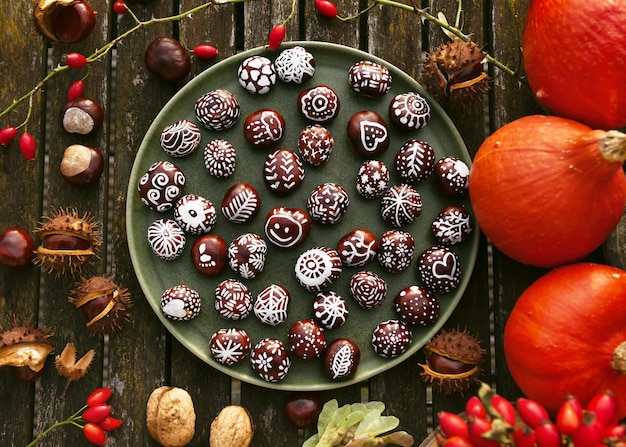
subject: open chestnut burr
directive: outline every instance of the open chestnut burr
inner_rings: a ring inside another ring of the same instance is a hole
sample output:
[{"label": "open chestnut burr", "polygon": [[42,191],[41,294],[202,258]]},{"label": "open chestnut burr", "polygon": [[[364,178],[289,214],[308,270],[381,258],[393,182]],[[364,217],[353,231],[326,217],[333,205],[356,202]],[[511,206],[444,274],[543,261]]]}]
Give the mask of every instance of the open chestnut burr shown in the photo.
[{"label": "open chestnut burr", "polygon": [[80,0],[38,0],[35,4],[32,15],[37,29],[40,33],[51,40],[66,43],[73,43],[81,41],[87,38],[94,28],[96,14],[87,2]]}]

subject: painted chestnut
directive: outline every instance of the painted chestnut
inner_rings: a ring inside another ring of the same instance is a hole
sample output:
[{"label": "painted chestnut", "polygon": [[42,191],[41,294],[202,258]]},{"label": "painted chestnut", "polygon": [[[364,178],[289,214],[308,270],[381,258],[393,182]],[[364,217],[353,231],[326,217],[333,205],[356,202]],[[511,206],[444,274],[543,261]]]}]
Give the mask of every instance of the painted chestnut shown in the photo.
[{"label": "painted chestnut", "polygon": [[0,234],[0,264],[13,269],[23,269],[29,266],[34,256],[34,243],[30,234],[22,228],[16,227],[9,227]]},{"label": "painted chestnut", "polygon": [[38,32],[51,40],[66,43],[73,43],[81,41],[87,38],[91,33],[95,25],[95,13],[86,1],[80,0],[38,0],[35,5],[32,13],[36,28]]},{"label": "painted chestnut", "polygon": [[145,66],[150,72],[158,77],[163,81],[169,83],[176,83],[182,80],[189,74],[191,67],[191,59],[188,52],[176,39],[169,37],[158,37],[149,44],[145,51],[144,58]]},{"label": "painted chestnut", "polygon": [[64,152],[60,167],[60,171],[63,178],[69,183],[78,186],[85,186],[93,183],[99,179],[104,169],[104,157],[101,151],[95,147],[78,144],[74,144],[67,147]]},{"label": "painted chestnut", "polygon": [[104,118],[104,112],[102,106],[98,101],[89,98],[79,97],[65,103],[62,107],[60,113],[62,128],[69,133],[85,135],[92,134],[101,128]]}]

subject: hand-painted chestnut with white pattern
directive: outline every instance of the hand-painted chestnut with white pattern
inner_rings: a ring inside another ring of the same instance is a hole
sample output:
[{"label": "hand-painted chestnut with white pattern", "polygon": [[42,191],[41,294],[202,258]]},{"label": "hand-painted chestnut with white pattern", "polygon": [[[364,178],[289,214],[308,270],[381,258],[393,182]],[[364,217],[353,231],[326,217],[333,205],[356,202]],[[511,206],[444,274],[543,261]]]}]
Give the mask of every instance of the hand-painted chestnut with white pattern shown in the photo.
[{"label": "hand-painted chestnut with white pattern", "polygon": [[337,247],[337,251],[344,265],[352,267],[363,266],[375,258],[378,250],[378,242],[376,237],[371,231],[364,229],[354,229],[342,237],[338,243]]},{"label": "hand-painted chestnut with white pattern", "polygon": [[386,222],[396,228],[402,227],[411,223],[421,214],[422,208],[421,196],[418,191],[408,184],[400,184],[392,187],[386,192],[381,201],[381,216]]},{"label": "hand-painted chestnut with white pattern", "polygon": [[356,93],[373,98],[381,96],[388,92],[391,88],[392,84],[392,77],[388,68],[380,64],[367,60],[363,60],[352,65],[348,72],[348,81],[351,87]]},{"label": "hand-painted chestnut with white pattern", "polygon": [[169,261],[173,261],[179,258],[185,248],[186,242],[186,237],[184,232],[174,220],[170,219],[158,219],[149,225],[147,232],[147,239],[150,246],[155,255],[164,260]]},{"label": "hand-painted chestnut with white pattern", "polygon": [[354,341],[346,338],[339,338],[332,341],[328,346],[324,354],[322,362],[323,369],[326,375],[332,380],[339,381],[349,379],[355,375],[359,366],[361,354],[360,349]]},{"label": "hand-painted chestnut with white pattern", "polygon": [[205,167],[212,176],[219,178],[231,176],[234,172],[236,165],[236,151],[233,145],[228,141],[221,139],[211,140],[205,147],[204,152],[204,161]]},{"label": "hand-painted chestnut with white pattern", "polygon": [[438,160],[434,169],[434,174],[440,189],[443,193],[449,196],[463,196],[467,191],[469,180],[469,174],[470,170],[468,165],[457,157],[445,156]]},{"label": "hand-painted chestnut with white pattern", "polygon": [[211,337],[209,345],[212,356],[218,362],[224,365],[229,366],[239,363],[248,356],[251,351],[251,343],[248,334],[244,329],[236,328],[226,328],[215,331]]},{"label": "hand-painted chestnut with white pattern", "polygon": [[142,202],[151,209],[159,212],[163,212],[171,209],[183,193],[186,180],[184,173],[177,165],[168,161],[161,160],[153,163],[138,181],[137,189]]},{"label": "hand-painted chestnut with white pattern", "polygon": [[390,136],[387,125],[382,117],[374,111],[370,110],[365,110],[354,113],[348,121],[347,128],[347,135],[351,143],[354,150],[360,155],[367,157],[375,157],[385,152],[388,148],[390,144]]},{"label": "hand-painted chestnut with white pattern", "polygon": [[261,95],[269,93],[276,82],[276,71],[274,65],[271,60],[266,57],[258,55],[247,57],[240,65],[237,72],[240,85],[245,88],[248,92]]},{"label": "hand-painted chestnut with white pattern", "polygon": [[440,245],[454,245],[464,241],[473,231],[473,221],[470,213],[463,207],[456,205],[445,206],[431,224],[431,228],[434,236]]},{"label": "hand-painted chestnut with white pattern", "polygon": [[287,320],[289,307],[291,300],[291,296],[287,289],[281,285],[277,284],[271,284],[267,286],[258,294],[253,306],[254,313],[259,320],[265,324],[272,326],[276,326]]},{"label": "hand-painted chestnut with white pattern", "polygon": [[314,124],[305,127],[300,133],[298,140],[298,146],[300,154],[305,161],[314,166],[320,166],[328,160],[334,148],[334,139],[330,131],[326,128],[318,124]]},{"label": "hand-painted chestnut with white pattern", "polygon": [[344,300],[340,295],[333,291],[325,291],[317,294],[313,304],[313,318],[326,329],[330,330],[339,328],[346,322],[349,312]]},{"label": "hand-painted chestnut with white pattern", "polygon": [[226,319],[236,321],[244,319],[249,315],[253,308],[253,304],[251,295],[247,287],[242,283],[234,279],[226,279],[217,285],[215,289],[215,308],[219,315]]},{"label": "hand-painted chestnut with white pattern", "polygon": [[275,338],[264,338],[257,343],[250,354],[250,359],[252,367],[263,380],[274,383],[281,381],[286,377],[291,365],[291,361],[288,350],[283,343],[283,342]]},{"label": "hand-painted chestnut with white pattern", "polygon": [[201,134],[197,125],[191,121],[186,119],[182,119],[165,127],[162,132],[160,138],[160,143],[163,150],[172,157],[182,157],[190,154],[197,148],[201,140]]},{"label": "hand-painted chestnut with white pattern", "polygon": [[305,175],[304,167],[302,162],[294,151],[282,148],[270,153],[265,160],[263,174],[264,181],[268,189],[275,194],[281,196],[286,195],[295,190],[301,184],[304,179]]},{"label": "hand-painted chestnut with white pattern", "polygon": [[253,233],[246,233],[239,236],[230,243],[228,250],[229,266],[244,279],[250,279],[255,277],[261,273],[264,267],[267,251],[267,245],[263,239],[258,235]]},{"label": "hand-painted chestnut with white pattern", "polygon": [[431,292],[425,288],[416,285],[412,285],[402,289],[396,296],[394,300],[394,308],[399,318],[403,321],[410,325],[426,327],[432,324],[438,319],[440,311],[440,303],[438,298]]},{"label": "hand-painted chestnut with white pattern", "polygon": [[460,283],[461,270],[459,258],[456,253],[447,247],[434,246],[423,251],[418,258],[418,271],[421,279],[429,290],[436,294],[444,294],[452,291],[456,289]]},{"label": "hand-painted chestnut with white pattern", "polygon": [[240,105],[236,97],[230,91],[223,89],[216,89],[205,93],[197,99],[194,108],[196,118],[205,128],[215,131],[221,131],[230,128],[238,121],[240,114]]},{"label": "hand-painted chestnut with white pattern", "polygon": [[275,68],[279,78],[286,83],[302,84],[312,78],[315,73],[315,60],[312,54],[307,50],[299,45],[283,50],[274,61]]},{"label": "hand-painted chestnut with white pattern", "polygon": [[194,267],[201,273],[208,276],[213,276],[219,274],[224,269],[227,264],[228,258],[228,247],[225,241],[219,235],[211,233],[203,235],[196,239],[191,249],[191,257]]},{"label": "hand-painted chestnut with white pattern", "polygon": [[256,189],[248,183],[244,182],[240,182],[231,186],[225,193],[221,203],[221,210],[223,215],[232,223],[246,223],[255,217],[259,210],[261,202],[260,196]]},{"label": "hand-painted chestnut with white pattern", "polygon": [[416,139],[411,139],[405,142],[397,153],[394,159],[394,166],[397,173],[402,177],[404,181],[411,183],[423,181],[431,175],[434,169],[435,163],[435,154],[434,150],[430,144],[424,141]]},{"label": "hand-painted chestnut with white pattern", "polygon": [[183,230],[194,235],[198,235],[205,234],[211,231],[216,222],[217,216],[215,208],[209,200],[194,194],[186,194],[179,199],[174,209],[174,218]]},{"label": "hand-painted chestnut with white pattern", "polygon": [[310,232],[312,219],[306,210],[298,208],[291,208],[279,206],[272,209],[266,216],[264,228],[265,234],[269,241],[275,245],[282,248],[288,248],[296,246],[302,243],[308,236]]},{"label": "hand-painted chestnut with white pattern", "polygon": [[412,261],[415,248],[415,242],[411,234],[402,230],[389,230],[382,235],[379,241],[379,249],[377,257],[380,264],[388,271],[392,273],[396,273],[404,270],[408,268]]},{"label": "hand-painted chestnut with white pattern", "polygon": [[320,358],[324,352],[327,346],[326,336],[322,327],[314,319],[306,319],[295,322],[290,328],[288,334],[288,340],[291,351],[294,355],[304,360],[311,360]]},{"label": "hand-painted chestnut with white pattern", "polygon": [[350,199],[348,193],[342,186],[332,182],[328,182],[317,186],[311,193],[307,200],[307,209],[312,219],[323,224],[337,224],[342,218],[348,209],[350,203]]},{"label": "hand-painted chestnut with white pattern", "polygon": [[384,279],[372,271],[361,271],[354,274],[350,279],[349,286],[350,294],[361,307],[369,310],[374,309],[380,306],[385,298],[388,290],[388,286]]},{"label": "hand-painted chestnut with white pattern", "polygon": [[318,292],[328,287],[340,277],[342,270],[342,265],[341,260],[336,250],[326,247],[315,247],[305,251],[298,257],[295,267],[296,278],[305,289],[311,292]]},{"label": "hand-painted chestnut with white pattern", "polygon": [[245,139],[252,145],[257,148],[266,149],[276,145],[284,136],[286,123],[282,115],[276,110],[268,108],[263,108],[249,114],[244,122],[244,126],[243,130]]},{"label": "hand-painted chestnut with white pattern", "polygon": [[388,112],[390,121],[399,128],[403,130],[418,130],[424,127],[429,122],[431,115],[430,107],[426,99],[418,93],[414,92],[409,92],[405,93],[401,93],[395,96],[390,103]]},{"label": "hand-painted chestnut with white pattern", "polygon": [[382,357],[389,358],[394,358],[404,353],[408,348],[412,341],[412,332],[409,326],[404,322],[400,320],[388,320],[378,324],[372,335],[372,346],[377,354]]},{"label": "hand-painted chestnut with white pattern", "polygon": [[338,96],[332,88],[326,85],[320,85],[314,87],[308,88],[302,91],[299,95],[297,102],[298,110],[302,117],[310,121],[317,123],[323,123],[332,120],[338,115],[340,108],[340,100]]},{"label": "hand-painted chestnut with white pattern", "polygon": [[357,174],[356,183],[356,188],[360,195],[369,199],[381,196],[384,193],[388,186],[390,181],[390,174],[388,169],[384,162],[377,160],[366,160],[360,167]]},{"label": "hand-painted chestnut with white pattern", "polygon": [[201,300],[199,294],[193,289],[185,285],[177,285],[164,291],[161,297],[160,304],[163,314],[169,319],[177,321],[187,321],[197,317],[201,310]]}]

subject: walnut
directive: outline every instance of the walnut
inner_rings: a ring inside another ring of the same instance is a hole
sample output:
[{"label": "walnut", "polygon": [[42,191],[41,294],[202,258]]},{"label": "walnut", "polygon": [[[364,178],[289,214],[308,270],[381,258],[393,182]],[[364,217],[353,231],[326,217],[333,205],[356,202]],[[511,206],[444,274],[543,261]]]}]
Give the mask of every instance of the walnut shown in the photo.
[{"label": "walnut", "polygon": [[196,417],[192,400],[188,392],[180,388],[167,386],[163,386],[154,390],[149,397],[147,404],[147,425],[150,435],[164,447],[180,447],[189,443],[195,435],[195,425]]},{"label": "walnut", "polygon": [[248,447],[252,440],[254,433],[254,429],[252,421],[248,412],[244,407],[237,405],[230,405],[223,408],[211,424],[209,442],[210,447]]}]

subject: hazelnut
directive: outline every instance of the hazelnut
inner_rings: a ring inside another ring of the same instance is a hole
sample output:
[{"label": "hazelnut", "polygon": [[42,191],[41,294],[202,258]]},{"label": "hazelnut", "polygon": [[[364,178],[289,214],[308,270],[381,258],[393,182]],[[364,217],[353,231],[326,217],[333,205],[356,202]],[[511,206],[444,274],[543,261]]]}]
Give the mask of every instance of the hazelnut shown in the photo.
[{"label": "hazelnut", "polygon": [[160,443],[163,447],[181,447],[187,444],[193,439],[195,432],[195,423],[196,417],[192,400],[188,392],[180,388],[167,386],[163,386],[154,390],[151,394],[147,403],[147,418],[146,418],[148,430],[153,439]]},{"label": "hazelnut", "polygon": [[40,33],[51,40],[66,43],[72,43],[81,41],[87,38],[95,27],[95,13],[86,1],[80,0],[39,0],[35,2],[34,8],[32,13],[36,28]]},{"label": "hazelnut", "polygon": [[230,405],[223,408],[211,424],[209,442],[210,447],[248,447],[252,441],[254,430],[252,421],[248,412],[244,407],[237,405]]},{"label": "hazelnut", "polygon": [[70,133],[85,135],[91,134],[98,130],[102,125],[104,118],[104,114],[102,106],[95,100],[83,97],[79,97],[65,103],[61,109],[61,123],[64,130]]},{"label": "hazelnut", "polygon": [[176,39],[169,37],[158,37],[149,44],[145,52],[144,58],[146,67],[150,72],[158,77],[163,81],[169,83],[175,83],[180,81],[189,74],[191,67],[191,60],[188,52]]},{"label": "hazelnut", "polygon": [[80,144],[74,144],[67,147],[64,152],[60,167],[61,174],[66,181],[77,186],[85,186],[93,183],[98,180],[102,173],[104,168],[104,158],[102,152],[97,148]]}]

